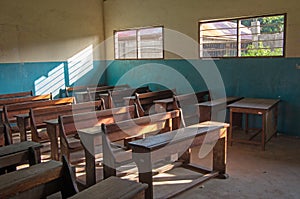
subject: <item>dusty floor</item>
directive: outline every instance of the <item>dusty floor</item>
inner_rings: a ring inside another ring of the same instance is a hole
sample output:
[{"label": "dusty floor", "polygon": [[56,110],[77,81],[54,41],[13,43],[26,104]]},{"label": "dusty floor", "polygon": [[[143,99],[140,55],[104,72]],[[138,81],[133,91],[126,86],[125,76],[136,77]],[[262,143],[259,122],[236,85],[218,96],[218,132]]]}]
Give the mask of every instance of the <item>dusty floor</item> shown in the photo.
[{"label": "dusty floor", "polygon": [[[227,167],[227,171],[229,178],[224,180],[220,179],[212,179],[185,192],[175,197],[179,199],[208,198],[216,199],[220,198],[225,199],[255,199],[259,198],[264,199],[300,199],[300,139],[294,137],[278,136],[271,139],[266,146],[266,151],[261,151],[261,146],[234,143],[233,146],[228,146]],[[164,192],[172,192],[172,190],[178,188],[179,184],[170,184],[166,186],[156,183],[154,196],[158,197],[162,196]],[[211,154],[199,161],[198,154],[199,149],[193,149],[193,155],[192,162],[202,164],[208,167],[210,166]],[[183,171],[182,169],[173,171],[174,174],[192,175],[187,171]],[[97,178],[101,178],[101,169],[98,169],[98,174]],[[86,176],[82,176],[78,178],[81,180]],[[52,198],[57,198],[57,196]]]},{"label": "dusty floor", "polygon": [[[227,168],[227,173],[229,174],[229,178],[225,180],[215,179],[206,182],[202,185],[196,187],[176,197],[181,199],[192,198],[223,198],[221,199],[241,198],[282,199],[300,199],[300,139],[298,139],[282,136],[278,136],[271,139],[269,143],[266,146],[266,151],[262,151],[259,146],[240,144],[236,143],[228,147]],[[196,151],[193,157],[197,157]]]}]

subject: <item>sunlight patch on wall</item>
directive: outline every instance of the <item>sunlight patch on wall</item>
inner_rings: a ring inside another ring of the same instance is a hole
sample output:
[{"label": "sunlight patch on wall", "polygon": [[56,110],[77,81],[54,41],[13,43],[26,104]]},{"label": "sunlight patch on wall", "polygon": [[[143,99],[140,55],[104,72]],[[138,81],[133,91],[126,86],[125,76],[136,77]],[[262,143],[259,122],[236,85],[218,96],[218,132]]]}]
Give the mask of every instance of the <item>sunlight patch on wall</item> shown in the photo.
[{"label": "sunlight patch on wall", "polygon": [[45,76],[43,76],[38,79],[34,82],[35,90],[35,95],[38,95],[52,93],[52,96],[55,96],[59,94],[60,89],[65,88],[64,71],[64,64],[62,63],[49,72],[47,77]]},{"label": "sunlight patch on wall", "polygon": [[86,74],[91,70],[93,69],[93,45],[91,45],[86,48],[72,57],[67,60],[68,61],[69,81],[69,85],[71,85]]}]

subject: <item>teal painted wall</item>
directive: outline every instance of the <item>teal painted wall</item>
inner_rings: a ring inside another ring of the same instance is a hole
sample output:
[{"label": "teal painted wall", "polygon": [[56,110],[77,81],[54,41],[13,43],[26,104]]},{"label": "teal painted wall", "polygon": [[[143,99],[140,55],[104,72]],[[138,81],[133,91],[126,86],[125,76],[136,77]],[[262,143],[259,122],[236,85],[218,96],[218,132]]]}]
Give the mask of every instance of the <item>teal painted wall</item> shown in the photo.
[{"label": "teal painted wall", "polygon": [[105,70],[105,61],[95,61],[87,63],[83,63],[72,64],[72,66],[67,62],[51,62],[19,63],[4,63],[0,64],[0,93],[7,93],[25,91],[31,90],[34,91],[34,94],[39,94],[52,92],[57,99],[60,88],[65,88],[65,86],[76,85],[88,85],[100,83],[105,83],[105,75],[103,75]]},{"label": "teal painted wall", "polygon": [[[161,89],[160,83],[164,84],[167,82],[169,88],[176,88],[178,94],[188,93],[192,87],[195,91],[207,89],[205,81],[200,75],[204,74],[197,71],[206,71],[210,67],[216,66],[224,83],[226,94],[228,96],[236,96],[280,99],[278,129],[282,133],[287,135],[300,136],[300,105],[299,101],[300,97],[300,89],[297,87],[300,79],[300,71],[295,68],[300,63],[300,58],[245,58],[243,59],[225,59],[210,61],[212,60],[125,60],[127,61],[117,60],[108,62],[107,75],[107,84],[118,84],[126,82],[131,86],[139,86],[147,81],[151,85],[151,89]],[[214,74],[210,74],[212,81],[216,81],[218,75]],[[189,82],[182,81],[181,76]],[[158,70],[159,66],[162,69]]]}]

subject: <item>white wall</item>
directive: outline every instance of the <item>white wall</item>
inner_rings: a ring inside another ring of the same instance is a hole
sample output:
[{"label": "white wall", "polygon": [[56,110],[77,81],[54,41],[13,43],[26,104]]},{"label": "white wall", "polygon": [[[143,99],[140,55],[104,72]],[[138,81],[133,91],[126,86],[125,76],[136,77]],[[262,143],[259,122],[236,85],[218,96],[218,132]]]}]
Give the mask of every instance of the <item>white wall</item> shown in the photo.
[{"label": "white wall", "polygon": [[[286,53],[287,57],[300,57],[300,52],[298,49],[298,45],[300,42],[299,35],[300,19],[299,15],[300,5],[299,0],[250,0],[252,1],[246,0],[108,0],[104,2],[105,15],[104,13],[105,25],[105,35],[107,39],[113,36],[113,30],[117,30],[124,29],[156,25],[163,25],[165,28],[175,30],[187,35],[196,41],[198,41],[198,21],[203,20],[229,18],[233,17],[252,16],[271,14],[278,14],[287,13],[287,44]],[[114,59],[113,48],[113,42],[111,39],[107,45],[107,59]],[[191,49],[190,58],[197,58],[198,49]],[[165,58],[179,58],[172,54],[167,54]],[[174,41],[168,41],[168,37],[164,37],[167,44]]]},{"label": "white wall", "polygon": [[0,0],[0,63],[38,62],[59,61],[64,61],[91,45],[94,47],[94,59],[99,59],[102,54],[97,47],[103,40],[103,0]]}]

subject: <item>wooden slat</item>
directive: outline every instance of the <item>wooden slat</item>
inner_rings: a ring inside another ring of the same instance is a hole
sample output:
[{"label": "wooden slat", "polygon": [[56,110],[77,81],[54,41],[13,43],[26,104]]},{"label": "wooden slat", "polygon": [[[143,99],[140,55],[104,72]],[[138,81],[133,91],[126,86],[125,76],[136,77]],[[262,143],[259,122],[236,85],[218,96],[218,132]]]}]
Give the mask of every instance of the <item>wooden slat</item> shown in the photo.
[{"label": "wooden slat", "polygon": [[13,98],[20,97],[33,96],[33,92],[31,91],[25,91],[23,92],[10,93],[6,94],[0,94],[0,99],[7,98]]},{"label": "wooden slat", "polygon": [[147,187],[147,185],[145,184],[139,183],[132,181],[127,180],[112,176],[112,177],[106,179],[73,196],[69,199],[80,199],[84,198],[93,199],[108,199],[106,198],[114,199],[121,199],[119,198],[125,199],[140,198],[144,198],[144,194],[142,194]]},{"label": "wooden slat", "polygon": [[23,192],[27,190],[50,181],[58,178],[61,176],[62,164],[61,162],[54,161],[50,161],[48,162],[42,163],[20,170],[16,172],[13,172],[0,176],[0,198],[7,198],[17,194],[18,193]]}]

